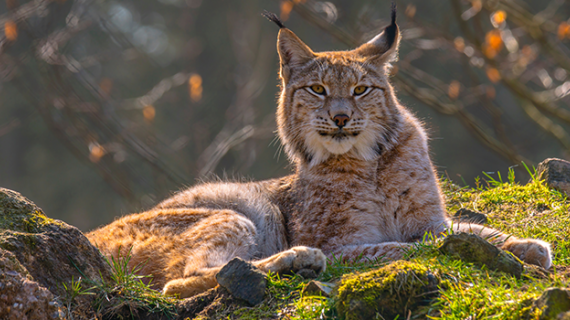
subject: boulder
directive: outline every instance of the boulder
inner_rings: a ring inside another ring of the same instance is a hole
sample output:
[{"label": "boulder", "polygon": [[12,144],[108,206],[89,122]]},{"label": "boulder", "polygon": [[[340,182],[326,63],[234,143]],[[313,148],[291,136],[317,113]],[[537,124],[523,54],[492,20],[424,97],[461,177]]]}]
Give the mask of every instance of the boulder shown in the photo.
[{"label": "boulder", "polygon": [[523,269],[523,263],[511,253],[502,250],[493,245],[475,234],[463,233],[448,235],[443,242],[439,249],[443,254],[458,258],[466,262],[472,263],[479,266],[485,265],[488,269],[492,270],[501,271],[513,275],[517,278],[521,276]]},{"label": "boulder", "polygon": [[461,209],[460,209],[455,213],[453,217],[457,220],[461,221],[462,222],[469,222],[477,224],[487,224],[488,222],[487,216],[485,214],[472,210],[464,208],[463,208]]},{"label": "boulder", "polygon": [[219,284],[230,292],[232,296],[246,301],[253,306],[263,301],[264,296],[267,283],[266,275],[251,263],[245,261],[240,258],[236,257],[226,264],[219,272],[216,276],[216,279]]},{"label": "boulder", "polygon": [[187,299],[179,300],[175,307],[178,314],[176,320],[199,319],[205,319],[216,318],[216,314],[221,310],[231,310],[234,308],[249,307],[248,302],[236,298],[228,292],[229,291],[220,285],[205,292]]},{"label": "boulder", "polygon": [[439,279],[424,266],[419,264],[406,261],[396,261],[384,267],[361,274],[349,275],[343,277],[335,290],[336,309],[341,319],[353,320],[360,319],[393,319],[397,317],[405,319],[410,311],[423,304],[427,304],[434,297],[438,294]]},{"label": "boulder", "polygon": [[543,292],[541,296],[533,302],[533,309],[537,311],[540,320],[554,320],[566,317],[568,312],[570,311],[570,290],[563,288],[549,288]]},{"label": "boulder", "polygon": [[[0,248],[11,253],[27,273],[22,270],[16,271],[24,278],[33,280],[53,294],[59,296],[65,296],[64,283],[70,283],[72,279],[87,278],[92,280],[109,279],[111,273],[110,268],[100,253],[77,228],[71,226],[61,221],[48,218],[39,207],[18,193],[7,189],[0,188]],[[4,266],[2,270],[8,270]]]},{"label": "boulder", "polygon": [[314,279],[318,277],[318,275],[316,271],[312,269],[302,269],[298,271],[295,273],[305,279]]},{"label": "boulder", "polygon": [[555,189],[565,193],[570,197],[570,162],[560,159],[550,158],[545,160],[538,165],[537,171],[537,178],[545,181],[548,186]]},{"label": "boulder", "polygon": [[303,288],[302,293],[303,296],[317,296],[330,297],[335,285],[335,284],[331,283],[316,281],[317,280],[312,280]]},{"label": "boulder", "polygon": [[63,313],[59,303],[51,292],[34,281],[32,277],[11,252],[0,249],[0,319],[11,320],[40,320],[63,319]]}]

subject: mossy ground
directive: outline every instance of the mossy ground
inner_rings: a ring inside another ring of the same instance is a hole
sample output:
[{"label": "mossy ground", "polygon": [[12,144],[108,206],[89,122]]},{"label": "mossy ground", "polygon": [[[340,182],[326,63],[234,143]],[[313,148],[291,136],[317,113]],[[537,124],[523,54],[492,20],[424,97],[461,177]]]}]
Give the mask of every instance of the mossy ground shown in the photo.
[{"label": "mossy ground", "polygon": [[[553,244],[554,268],[546,271],[536,267],[526,266],[522,277],[518,279],[512,276],[482,268],[443,255],[437,250],[442,240],[427,239],[408,253],[407,260],[426,266],[430,270],[438,273],[441,279],[439,296],[433,299],[430,304],[419,307],[401,319],[510,319],[539,318],[541,312],[532,308],[532,302],[548,287],[567,287],[570,281],[570,202],[563,193],[548,188],[543,181],[534,180],[524,185],[515,182],[511,171],[504,182],[499,175],[476,180],[476,188],[460,187],[444,179],[441,184],[447,199],[448,212],[452,213],[461,208],[473,209],[488,214],[489,226],[519,237],[528,237],[541,239]],[[336,301],[332,298],[309,296],[302,296],[301,291],[309,281],[295,275],[282,277],[270,274],[266,298],[262,303],[254,307],[222,305],[207,318],[224,319],[335,319],[339,318],[334,306]],[[345,263],[337,260],[328,265],[327,270],[318,277],[318,281],[333,282],[340,280],[344,275],[363,272],[386,266],[389,262],[380,260],[355,263]]]}]

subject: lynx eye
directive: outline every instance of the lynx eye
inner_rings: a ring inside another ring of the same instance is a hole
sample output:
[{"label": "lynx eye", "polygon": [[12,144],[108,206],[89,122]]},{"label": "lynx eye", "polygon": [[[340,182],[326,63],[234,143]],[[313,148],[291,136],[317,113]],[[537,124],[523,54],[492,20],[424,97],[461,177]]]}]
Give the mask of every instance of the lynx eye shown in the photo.
[{"label": "lynx eye", "polygon": [[324,87],[321,85],[314,85],[310,86],[311,91],[319,95],[326,95],[326,91]]},{"label": "lynx eye", "polygon": [[369,87],[363,86],[358,86],[354,88],[353,93],[356,97],[357,96],[361,95],[368,91]]}]

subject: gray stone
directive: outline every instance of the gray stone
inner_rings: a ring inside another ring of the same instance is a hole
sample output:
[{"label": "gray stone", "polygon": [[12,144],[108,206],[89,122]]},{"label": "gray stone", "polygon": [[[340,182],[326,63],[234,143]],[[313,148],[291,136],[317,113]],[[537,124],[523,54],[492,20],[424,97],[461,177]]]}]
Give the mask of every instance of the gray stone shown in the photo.
[{"label": "gray stone", "polygon": [[523,263],[513,255],[496,247],[487,241],[476,235],[467,233],[458,233],[446,237],[442,245],[439,249],[442,253],[450,256],[457,257],[464,261],[480,266],[484,265],[491,270],[501,271],[515,276],[520,277],[523,270]]},{"label": "gray stone", "polygon": [[570,162],[560,159],[553,158],[549,158],[540,163],[537,169],[537,175],[538,179],[544,180],[548,186],[555,189],[565,193],[570,197]]},{"label": "gray stone", "polygon": [[110,278],[110,267],[105,262],[101,254],[78,229],[58,220],[48,218],[39,207],[18,193],[7,189],[0,188],[0,248],[12,253],[17,260],[35,281],[55,295],[60,296],[66,296],[62,284],[70,283],[72,279],[87,278],[94,280],[100,280],[101,275],[106,280]]},{"label": "gray stone", "polygon": [[231,293],[235,297],[246,301],[251,305],[255,305],[263,301],[264,296],[267,283],[266,275],[257,268],[254,265],[236,257],[225,265],[216,276],[217,282]]},{"label": "gray stone", "polygon": [[317,296],[330,297],[331,294],[334,288],[334,284],[332,283],[322,282],[314,280],[312,280],[303,288],[302,293],[305,296]]},{"label": "gray stone", "polygon": [[317,278],[318,275],[316,271],[312,269],[302,269],[298,271],[297,270],[296,274],[299,275],[305,279],[313,279]]},{"label": "gray stone", "polygon": [[570,312],[570,290],[563,288],[549,288],[543,292],[541,296],[532,304],[535,309],[541,309],[542,311],[539,320],[553,320],[565,317],[564,313]]},{"label": "gray stone", "polygon": [[457,220],[461,221],[462,222],[469,222],[479,224],[487,224],[488,222],[487,216],[484,214],[479,212],[464,208],[463,208],[461,209],[460,209],[455,213],[453,217]]}]

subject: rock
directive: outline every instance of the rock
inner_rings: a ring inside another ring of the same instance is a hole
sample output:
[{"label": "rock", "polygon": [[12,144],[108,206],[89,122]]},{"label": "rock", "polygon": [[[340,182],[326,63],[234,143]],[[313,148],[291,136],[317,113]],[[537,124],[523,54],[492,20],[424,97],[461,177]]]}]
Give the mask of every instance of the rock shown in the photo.
[{"label": "rock", "polygon": [[[102,275],[105,280],[110,279],[110,268],[100,253],[77,228],[71,226],[61,221],[48,218],[39,207],[18,193],[7,189],[0,188],[0,248],[10,252],[27,272],[32,279],[55,295],[60,296],[65,296],[65,291],[62,284],[71,282],[72,278],[76,280],[81,277],[99,281]],[[23,270],[17,271],[24,277]]]},{"label": "rock", "polygon": [[247,301],[251,306],[258,304],[263,300],[267,283],[266,275],[252,264],[245,261],[240,258],[236,257],[226,264],[219,272],[216,276],[216,279],[219,284],[226,289],[235,297]]},{"label": "rock", "polygon": [[40,320],[63,319],[63,313],[60,306],[55,297],[51,292],[34,281],[28,272],[18,261],[14,255],[10,252],[0,249],[0,319],[11,320]]},{"label": "rock", "polygon": [[565,193],[570,197],[570,162],[560,159],[550,158],[545,160],[538,165],[537,172],[537,178],[545,181],[548,186],[555,189]]},{"label": "rock", "polygon": [[303,296],[317,296],[330,297],[331,294],[334,288],[334,284],[333,283],[329,283],[317,281],[316,280],[312,280],[303,288],[302,292]]},{"label": "rock", "polygon": [[496,247],[487,241],[476,235],[467,233],[459,233],[447,236],[439,249],[442,253],[450,256],[457,257],[462,260],[480,266],[484,265],[491,270],[501,271],[515,276],[520,277],[523,270],[523,263],[513,255]]},{"label": "rock", "polygon": [[302,269],[298,271],[297,270],[296,274],[299,275],[305,279],[313,279],[317,278],[318,275],[316,271],[312,269]]},{"label": "rock", "polygon": [[487,224],[488,222],[487,216],[485,214],[475,211],[464,208],[463,208],[461,209],[460,209],[455,213],[453,217],[462,222],[469,222],[479,224]]},{"label": "rock", "polygon": [[176,305],[177,316],[176,320],[197,319],[204,319],[215,318],[215,314],[220,310],[231,310],[232,308],[249,307],[249,305],[246,301],[235,298],[223,286],[218,286],[205,292],[187,299],[180,300]]},{"label": "rock", "polygon": [[559,318],[564,317],[564,313],[570,312],[570,290],[563,288],[550,288],[545,290],[541,296],[533,303],[533,308],[541,310],[541,313],[539,319],[542,320],[554,320]]},{"label": "rock", "polygon": [[393,319],[397,317],[405,319],[410,311],[420,305],[427,303],[438,294],[439,279],[424,266],[406,261],[397,261],[376,270],[360,274],[344,276],[335,290],[336,309],[340,317],[347,320],[364,319]]},{"label": "rock", "polygon": [[202,293],[189,298],[180,300],[176,305],[177,315],[178,313],[178,319],[192,319],[196,317],[196,315],[202,311],[214,301],[219,294],[218,289],[222,287],[217,287]]}]

